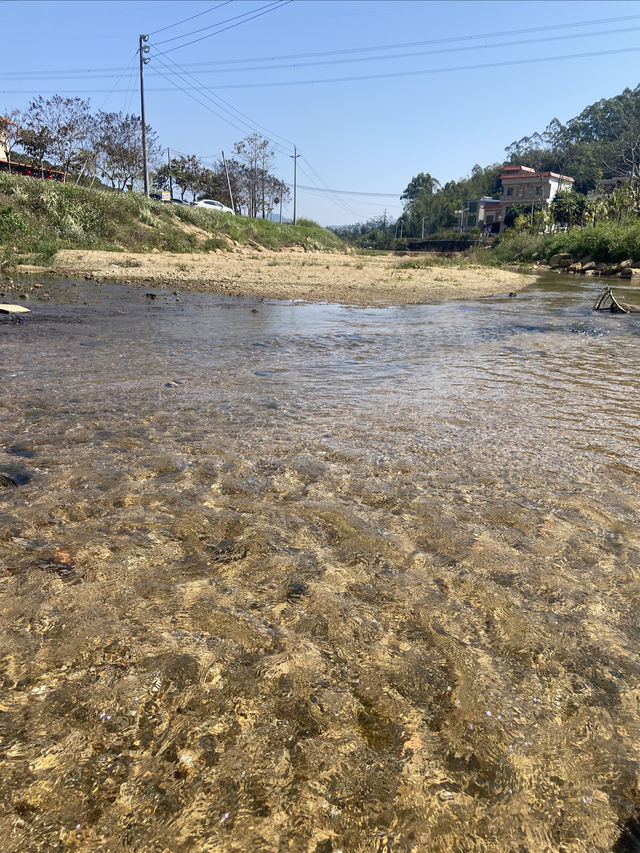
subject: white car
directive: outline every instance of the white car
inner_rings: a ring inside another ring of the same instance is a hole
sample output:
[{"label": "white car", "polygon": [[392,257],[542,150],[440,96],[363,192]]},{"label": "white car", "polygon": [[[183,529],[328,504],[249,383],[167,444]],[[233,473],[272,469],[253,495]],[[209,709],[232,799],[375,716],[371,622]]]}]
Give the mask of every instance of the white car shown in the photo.
[{"label": "white car", "polygon": [[208,199],[202,199],[194,203],[194,206],[205,208],[214,212],[221,212],[235,214],[235,212],[230,208],[217,201]]}]

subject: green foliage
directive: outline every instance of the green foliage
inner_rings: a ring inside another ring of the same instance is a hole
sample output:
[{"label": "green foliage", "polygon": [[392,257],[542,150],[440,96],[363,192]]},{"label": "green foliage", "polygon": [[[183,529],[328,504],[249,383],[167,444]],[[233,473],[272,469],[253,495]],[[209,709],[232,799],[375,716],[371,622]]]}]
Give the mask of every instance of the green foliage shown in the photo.
[{"label": "green foliage", "polygon": [[9,238],[19,233],[28,233],[29,228],[20,215],[14,212],[12,208],[8,205],[0,208],[0,235]]},{"label": "green foliage", "polygon": [[457,210],[463,209],[468,199],[494,195],[499,190],[499,177],[502,167],[499,163],[485,168],[478,165],[474,166],[469,177],[439,185],[430,175],[421,174],[412,180],[402,195],[402,199],[408,199],[403,216],[406,223],[402,236],[416,238],[432,236],[456,229],[458,221]]},{"label": "green foliage", "polygon": [[627,259],[640,260],[640,220],[634,216],[620,222],[600,222],[595,227],[581,228],[574,228],[567,231],[544,235],[527,232],[506,231],[490,251],[496,261],[502,263],[510,263],[521,260],[529,260],[535,253],[541,260],[547,260],[556,253],[569,253],[577,260],[587,257],[599,262],[621,261]]},{"label": "green foliage", "polygon": [[391,249],[394,241],[396,224],[390,220],[384,216],[347,226],[332,228],[333,232],[341,239],[358,248],[365,249],[387,250]]},{"label": "green foliage", "polygon": [[578,258],[590,256],[594,261],[620,261],[628,258],[640,260],[640,221],[636,217],[618,222],[603,222],[592,228],[576,229],[551,235],[543,239],[540,248],[541,255],[547,259],[558,252],[567,252]]},{"label": "green foliage", "polygon": [[551,205],[551,214],[554,222],[559,223],[566,224],[570,226],[581,222],[587,207],[587,197],[579,193],[565,190],[560,190],[556,195]]}]

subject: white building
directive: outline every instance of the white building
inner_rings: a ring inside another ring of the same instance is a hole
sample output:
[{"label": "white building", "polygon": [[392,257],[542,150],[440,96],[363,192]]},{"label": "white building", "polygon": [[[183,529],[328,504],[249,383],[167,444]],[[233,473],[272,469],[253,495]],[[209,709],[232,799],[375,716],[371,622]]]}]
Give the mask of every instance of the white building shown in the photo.
[{"label": "white building", "polygon": [[458,216],[458,231],[467,232],[476,228],[493,233],[499,233],[504,213],[501,200],[490,197],[483,197],[476,199],[468,199],[464,209],[456,212]]},{"label": "white building", "polygon": [[500,177],[502,183],[503,191],[501,196],[503,204],[520,204],[541,203],[548,210],[558,191],[563,190],[572,190],[574,179],[554,172],[537,172],[528,166],[505,166]]}]

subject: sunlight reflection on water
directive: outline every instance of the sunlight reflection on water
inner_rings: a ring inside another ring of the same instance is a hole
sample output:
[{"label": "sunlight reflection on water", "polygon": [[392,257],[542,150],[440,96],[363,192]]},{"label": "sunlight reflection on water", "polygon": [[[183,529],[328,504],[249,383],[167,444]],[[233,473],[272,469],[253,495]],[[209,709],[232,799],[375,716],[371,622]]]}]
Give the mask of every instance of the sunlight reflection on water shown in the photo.
[{"label": "sunlight reflection on water", "polygon": [[377,309],[245,301],[192,293],[148,299],[142,290],[73,283],[55,286],[22,326],[0,325],[3,408],[0,470],[20,485],[0,490],[0,557],[3,573],[2,658],[3,704],[0,712],[6,849],[344,851],[606,851],[637,808],[640,699],[637,604],[640,557],[638,478],[640,471],[639,320],[590,312],[598,285],[553,277],[511,298]]}]

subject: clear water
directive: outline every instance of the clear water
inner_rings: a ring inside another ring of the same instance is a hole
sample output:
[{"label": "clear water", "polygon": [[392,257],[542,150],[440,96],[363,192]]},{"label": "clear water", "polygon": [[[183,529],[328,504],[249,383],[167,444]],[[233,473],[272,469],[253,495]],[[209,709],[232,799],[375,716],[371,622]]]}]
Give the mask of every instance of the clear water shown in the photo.
[{"label": "clear water", "polygon": [[640,317],[592,313],[599,283],[552,277],[511,298],[378,309],[233,300],[198,293],[182,294],[79,283],[54,284],[22,325],[0,321],[1,378],[0,471],[19,485],[0,489],[1,632],[0,833],[6,850],[159,851],[435,851],[609,851],[640,805],[640,674],[638,602],[640,575]]}]

